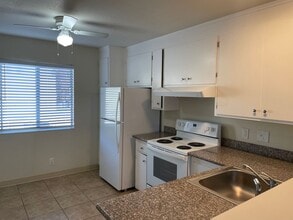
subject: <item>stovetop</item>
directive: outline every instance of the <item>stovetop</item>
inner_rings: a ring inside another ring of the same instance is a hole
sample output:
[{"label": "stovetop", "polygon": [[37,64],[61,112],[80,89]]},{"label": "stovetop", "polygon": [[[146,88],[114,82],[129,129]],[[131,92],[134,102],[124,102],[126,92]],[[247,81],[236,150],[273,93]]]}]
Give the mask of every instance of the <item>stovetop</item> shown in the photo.
[{"label": "stovetop", "polygon": [[[216,143],[208,142],[209,141],[201,139],[200,137],[195,139],[185,138],[179,137],[183,139],[181,140],[176,140],[178,136],[169,136],[171,137],[167,137],[149,140],[148,141],[147,143],[158,148],[164,149],[168,151],[170,151],[184,155],[188,155],[189,152],[205,149],[217,146],[217,144]],[[173,137],[174,138],[176,139],[174,141]]]},{"label": "stovetop", "polygon": [[176,129],[177,131],[175,136],[171,136],[162,138],[154,139],[147,141],[147,143],[155,147],[168,151],[177,153],[183,155],[188,155],[189,152],[205,149],[221,145],[220,144],[221,130],[221,125],[207,122],[190,121],[188,120],[177,119],[176,124]]}]

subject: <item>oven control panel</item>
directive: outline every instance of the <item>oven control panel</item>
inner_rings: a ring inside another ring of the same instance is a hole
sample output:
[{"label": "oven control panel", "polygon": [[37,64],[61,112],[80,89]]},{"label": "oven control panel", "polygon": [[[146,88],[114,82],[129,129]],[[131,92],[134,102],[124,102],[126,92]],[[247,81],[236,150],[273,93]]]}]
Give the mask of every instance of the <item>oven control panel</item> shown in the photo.
[{"label": "oven control panel", "polygon": [[206,122],[194,121],[179,119],[177,119],[176,124],[176,130],[187,132],[195,134],[202,135],[210,137],[219,138],[221,134],[221,126],[218,124]]}]

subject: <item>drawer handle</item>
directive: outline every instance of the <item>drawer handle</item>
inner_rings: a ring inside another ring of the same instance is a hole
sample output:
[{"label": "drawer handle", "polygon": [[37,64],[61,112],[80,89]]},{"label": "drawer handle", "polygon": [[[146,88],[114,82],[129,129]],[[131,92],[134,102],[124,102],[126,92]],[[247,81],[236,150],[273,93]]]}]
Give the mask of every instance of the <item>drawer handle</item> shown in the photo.
[{"label": "drawer handle", "polygon": [[147,160],[143,160],[141,161],[145,163],[146,161]]}]

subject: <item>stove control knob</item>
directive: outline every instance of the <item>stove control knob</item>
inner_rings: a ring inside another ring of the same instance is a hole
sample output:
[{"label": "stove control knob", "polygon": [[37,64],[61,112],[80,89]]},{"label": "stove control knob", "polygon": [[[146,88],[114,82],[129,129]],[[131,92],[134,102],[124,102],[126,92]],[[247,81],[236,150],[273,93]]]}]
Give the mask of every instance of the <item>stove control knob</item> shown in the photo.
[{"label": "stove control knob", "polygon": [[206,127],[204,131],[204,133],[208,133],[210,131],[210,127]]}]

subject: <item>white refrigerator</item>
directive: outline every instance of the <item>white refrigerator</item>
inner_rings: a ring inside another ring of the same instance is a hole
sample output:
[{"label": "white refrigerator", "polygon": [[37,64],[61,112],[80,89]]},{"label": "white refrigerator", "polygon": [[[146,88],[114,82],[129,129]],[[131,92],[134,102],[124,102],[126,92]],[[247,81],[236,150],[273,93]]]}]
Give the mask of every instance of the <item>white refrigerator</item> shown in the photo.
[{"label": "white refrigerator", "polygon": [[153,110],[151,108],[151,90],[144,88],[103,87],[100,91],[100,118],[99,171],[99,175],[110,184],[118,190],[123,190],[134,187],[135,177],[134,178],[135,168],[135,148],[132,136],[138,134],[159,131],[160,121],[160,116],[159,111]]}]

